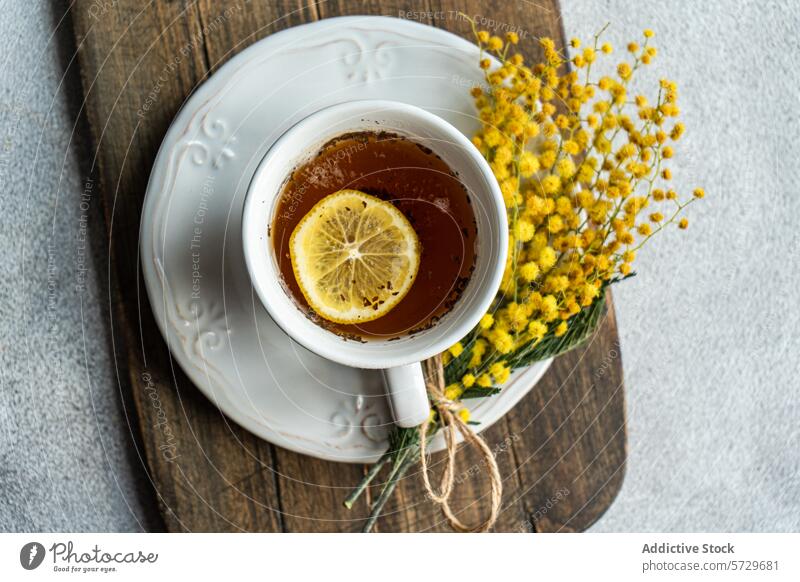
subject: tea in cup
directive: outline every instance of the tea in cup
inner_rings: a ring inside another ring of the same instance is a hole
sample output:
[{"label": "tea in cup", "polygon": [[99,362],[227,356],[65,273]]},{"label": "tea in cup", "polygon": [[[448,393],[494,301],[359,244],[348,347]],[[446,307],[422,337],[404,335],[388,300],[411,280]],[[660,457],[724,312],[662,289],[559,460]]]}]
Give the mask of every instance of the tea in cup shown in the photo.
[{"label": "tea in cup", "polygon": [[395,423],[408,428],[427,420],[430,409],[420,362],[447,349],[470,331],[489,308],[497,292],[505,264],[508,241],[506,211],[499,188],[489,166],[468,138],[440,117],[416,107],[393,101],[363,100],[334,105],[310,115],[288,130],[269,150],[256,171],[246,196],[243,219],[243,241],[246,262],[256,293],[275,322],[294,340],[324,358],[349,366],[383,370]]}]

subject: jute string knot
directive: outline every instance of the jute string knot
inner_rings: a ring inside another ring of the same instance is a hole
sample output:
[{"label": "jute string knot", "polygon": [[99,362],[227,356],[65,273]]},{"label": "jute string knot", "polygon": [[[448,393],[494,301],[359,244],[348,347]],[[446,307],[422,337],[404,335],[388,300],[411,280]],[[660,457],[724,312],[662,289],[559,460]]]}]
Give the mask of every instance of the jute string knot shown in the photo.
[{"label": "jute string knot", "polygon": [[[420,451],[423,481],[428,496],[440,506],[449,523],[454,530],[461,532],[486,532],[493,526],[497,519],[502,498],[502,481],[494,455],[485,441],[472,430],[457,413],[464,407],[462,403],[447,399],[444,392],[444,377],[441,358],[437,356],[424,362],[428,392],[433,406],[439,415],[446,445],[447,460],[439,485],[439,492],[435,491],[430,480],[426,444],[430,422],[425,422],[420,427]],[[473,525],[464,524],[453,511],[449,503],[455,481],[455,458],[457,446],[456,439],[457,433],[462,433],[465,443],[477,449],[489,473],[491,489],[490,494],[490,508],[488,516],[480,523]]]}]

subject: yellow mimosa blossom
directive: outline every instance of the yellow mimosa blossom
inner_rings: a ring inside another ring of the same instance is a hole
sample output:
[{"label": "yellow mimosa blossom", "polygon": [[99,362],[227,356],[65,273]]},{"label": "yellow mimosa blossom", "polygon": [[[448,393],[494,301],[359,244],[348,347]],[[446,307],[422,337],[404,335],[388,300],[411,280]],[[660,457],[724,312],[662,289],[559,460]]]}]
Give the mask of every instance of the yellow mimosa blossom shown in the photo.
[{"label": "yellow mimosa blossom", "polygon": [[[663,77],[655,91],[633,94],[632,79],[658,54],[652,30],[646,28],[642,38],[626,43],[628,62],[608,63],[614,48],[598,36],[586,42],[574,38],[565,49],[550,38],[538,39],[542,62],[528,63],[515,46],[521,41],[516,33],[505,33],[504,38],[476,30],[485,82],[470,90],[481,127],[471,141],[485,157],[496,178],[508,211],[509,229],[508,254],[498,296],[469,337],[451,347],[443,356],[452,375],[446,396],[458,398],[464,389],[476,386],[487,388],[506,382],[521,355],[568,333],[576,316],[602,301],[606,287],[631,273],[641,245],[673,222],[682,230],[689,226],[682,212],[687,205],[706,196],[700,187],[685,201],[665,183],[674,177],[666,162],[675,157],[678,140],[685,134],[684,124],[677,120],[680,113],[677,83]],[[594,76],[596,61],[605,61],[617,75]]]},{"label": "yellow mimosa blossom", "polygon": [[501,384],[507,381],[510,375],[510,370],[505,363],[501,361],[502,362],[497,362],[491,365],[489,369],[489,373],[491,374],[494,379],[495,383]]},{"label": "yellow mimosa blossom", "polygon": [[574,161],[570,158],[565,157],[557,162],[556,169],[560,177],[565,180],[570,178],[576,173],[576,169]]},{"label": "yellow mimosa blossom", "polygon": [[533,237],[535,233],[535,228],[533,224],[524,219],[518,221],[515,227],[514,235],[519,242],[526,242],[530,241]]},{"label": "yellow mimosa blossom", "polygon": [[521,153],[519,164],[519,169],[520,175],[524,178],[529,178],[538,171],[540,166],[539,161],[535,155],[529,151]]},{"label": "yellow mimosa blossom", "polygon": [[538,159],[540,167],[548,170],[552,168],[555,163],[556,159],[556,151],[549,150],[541,153]]},{"label": "yellow mimosa blossom", "polygon": [[534,320],[529,323],[528,328],[528,332],[532,338],[537,339],[541,339],[547,332],[547,325],[539,320]]},{"label": "yellow mimosa blossom", "polygon": [[553,215],[549,217],[547,226],[548,230],[552,233],[557,233],[561,231],[564,227],[564,223],[562,218],[558,215]]},{"label": "yellow mimosa blossom", "polygon": [[561,181],[559,177],[555,175],[549,175],[544,178],[541,183],[543,191],[548,194],[554,194],[559,192],[561,185]]},{"label": "yellow mimosa blossom", "polygon": [[488,50],[497,51],[503,48],[503,42],[501,38],[496,36],[491,36],[488,41],[487,46],[490,49]]},{"label": "yellow mimosa blossom", "polygon": [[556,254],[553,248],[549,247],[546,247],[541,250],[538,258],[538,262],[540,267],[542,271],[548,271],[555,263],[557,259]]},{"label": "yellow mimosa blossom", "polygon": [[487,388],[492,387],[492,381],[489,375],[483,374],[477,378],[476,383],[479,387]]},{"label": "yellow mimosa blossom", "polygon": [[540,272],[539,266],[536,262],[530,261],[525,263],[521,266],[519,270],[520,276],[524,281],[529,282],[535,281]]},{"label": "yellow mimosa blossom", "polygon": [[468,364],[468,368],[475,368],[482,363],[483,357],[486,353],[487,349],[487,342],[482,339],[478,339],[473,346],[471,353],[470,360]]},{"label": "yellow mimosa blossom", "polygon": [[462,342],[458,342],[452,346],[448,350],[453,357],[457,357],[460,356],[463,351],[463,345],[460,343]]},{"label": "yellow mimosa blossom", "polygon": [[511,352],[514,346],[514,339],[506,330],[497,328],[489,332],[488,336],[487,336],[495,350],[501,354],[507,354]]},{"label": "yellow mimosa blossom", "polygon": [[459,398],[463,392],[462,388],[456,384],[452,384],[447,386],[444,392],[444,395],[447,400],[455,400]]},{"label": "yellow mimosa blossom", "polygon": [[552,295],[548,295],[543,298],[542,303],[540,309],[542,317],[546,321],[551,321],[557,317],[558,313],[557,302],[556,298]]}]

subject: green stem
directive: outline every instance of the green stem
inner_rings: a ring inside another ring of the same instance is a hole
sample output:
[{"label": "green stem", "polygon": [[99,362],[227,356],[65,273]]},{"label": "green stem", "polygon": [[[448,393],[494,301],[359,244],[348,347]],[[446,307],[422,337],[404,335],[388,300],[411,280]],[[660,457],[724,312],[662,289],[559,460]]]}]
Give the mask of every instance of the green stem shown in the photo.
[{"label": "green stem", "polygon": [[354,504],[366,488],[375,477],[383,466],[389,459],[391,455],[390,451],[387,451],[369,470],[356,487],[344,501],[344,505],[347,509],[351,509]]},{"label": "green stem", "polygon": [[398,458],[392,471],[387,479],[387,481],[380,495],[373,506],[370,514],[362,530],[362,533],[369,533],[374,526],[383,508],[394,491],[399,481],[410,466],[416,462],[416,454],[409,454],[407,450]]}]

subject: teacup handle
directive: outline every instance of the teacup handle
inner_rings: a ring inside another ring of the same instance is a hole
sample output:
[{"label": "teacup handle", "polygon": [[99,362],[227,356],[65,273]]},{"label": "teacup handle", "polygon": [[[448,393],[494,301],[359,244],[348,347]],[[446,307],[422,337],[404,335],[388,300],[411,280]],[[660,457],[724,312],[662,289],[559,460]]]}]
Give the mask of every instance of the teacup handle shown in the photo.
[{"label": "teacup handle", "polygon": [[398,426],[407,428],[416,427],[428,419],[430,412],[430,406],[422,366],[419,362],[382,370],[385,384],[395,422]]}]

